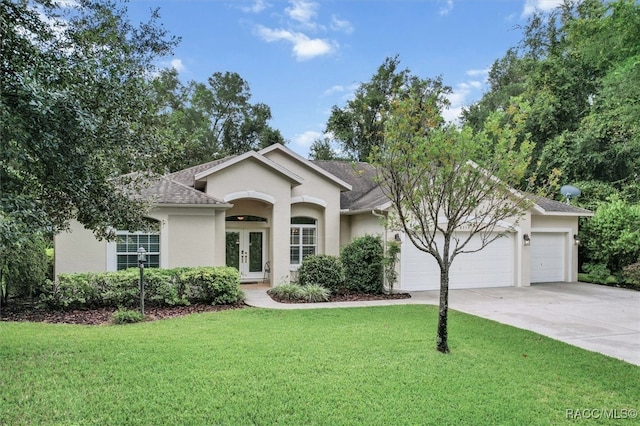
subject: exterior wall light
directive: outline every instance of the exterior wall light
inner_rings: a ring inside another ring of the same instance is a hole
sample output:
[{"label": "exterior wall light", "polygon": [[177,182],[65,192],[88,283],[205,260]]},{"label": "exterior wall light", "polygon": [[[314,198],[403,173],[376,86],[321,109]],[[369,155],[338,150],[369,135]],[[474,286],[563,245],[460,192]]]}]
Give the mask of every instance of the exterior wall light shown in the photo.
[{"label": "exterior wall light", "polygon": [[580,240],[577,234],[574,234],[573,237],[574,241],[574,245],[579,246],[580,244]]},{"label": "exterior wall light", "polygon": [[528,234],[524,234],[523,237],[523,245],[526,246],[530,246],[531,242],[530,236]]},{"label": "exterior wall light", "polygon": [[144,264],[146,261],[146,251],[143,247],[139,247],[137,251],[138,257],[138,261],[140,273],[140,310],[143,317],[145,316],[144,309]]}]

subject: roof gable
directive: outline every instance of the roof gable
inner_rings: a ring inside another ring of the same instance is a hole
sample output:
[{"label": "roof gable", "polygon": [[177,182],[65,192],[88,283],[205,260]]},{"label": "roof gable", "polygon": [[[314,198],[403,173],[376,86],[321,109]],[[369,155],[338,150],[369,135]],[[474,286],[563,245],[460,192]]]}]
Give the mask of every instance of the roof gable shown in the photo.
[{"label": "roof gable", "polygon": [[257,152],[261,155],[268,156],[269,153],[276,151],[285,155],[298,163],[320,175],[339,186],[342,191],[351,191],[352,187],[351,184],[341,179],[340,177],[333,174],[315,164],[311,161],[303,157],[284,146],[280,144],[274,144]]},{"label": "roof gable", "polygon": [[196,182],[205,180],[208,177],[220,171],[228,168],[243,161],[252,160],[257,162],[272,170],[288,179],[292,184],[297,185],[302,184],[303,179],[299,176],[280,165],[259,154],[254,151],[249,151],[247,153],[231,158],[226,161],[216,164],[195,174],[194,179]]}]

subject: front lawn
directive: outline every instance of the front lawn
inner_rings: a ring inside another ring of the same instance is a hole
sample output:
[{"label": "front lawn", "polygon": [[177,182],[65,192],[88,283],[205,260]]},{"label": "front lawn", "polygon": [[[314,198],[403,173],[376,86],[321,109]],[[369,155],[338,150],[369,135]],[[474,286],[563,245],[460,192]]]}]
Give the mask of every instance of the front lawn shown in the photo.
[{"label": "front lawn", "polygon": [[87,326],[29,323],[0,323],[0,424],[121,425],[220,425],[320,424],[327,425],[446,424],[555,424],[565,421],[567,410],[608,410],[620,416],[640,407],[640,368],[528,332],[457,312],[450,313],[450,355],[443,355],[433,350],[437,310],[435,306],[408,305],[367,308],[300,310],[291,311],[248,309],[200,314],[180,318],[122,326]]}]

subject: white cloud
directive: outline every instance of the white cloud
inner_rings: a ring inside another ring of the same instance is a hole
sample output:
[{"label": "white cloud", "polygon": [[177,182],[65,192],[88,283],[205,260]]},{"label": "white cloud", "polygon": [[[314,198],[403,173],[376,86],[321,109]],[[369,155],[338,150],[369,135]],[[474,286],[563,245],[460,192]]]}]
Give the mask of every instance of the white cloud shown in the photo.
[{"label": "white cloud", "polygon": [[260,37],[267,42],[282,41],[286,41],[291,43],[293,47],[293,53],[297,60],[302,61],[316,57],[332,53],[334,49],[334,45],[323,39],[312,39],[302,33],[281,29],[272,29],[262,26],[257,26],[256,29]]},{"label": "white cloud", "polygon": [[178,73],[182,72],[186,70],[186,68],[181,59],[177,58],[173,59],[172,59],[170,63],[171,67],[177,71]]},{"label": "white cloud", "polygon": [[468,70],[466,71],[466,75],[474,77],[475,76],[484,76],[485,80],[490,70],[490,68],[486,68],[484,69],[476,69]]},{"label": "white cloud", "polygon": [[[450,103],[450,108],[443,111],[443,116],[446,121],[455,123],[459,121],[463,108],[469,105],[479,97],[484,84],[482,81],[474,80],[470,80],[464,82],[458,83],[453,89],[451,94],[447,97]],[[466,72],[468,75],[478,75],[487,74],[478,70],[471,70]]]},{"label": "white cloud", "polygon": [[308,149],[312,144],[316,140],[323,138],[324,134],[320,132],[310,130],[294,136],[293,141],[295,144],[302,148]]},{"label": "white cloud", "polygon": [[526,0],[523,11],[521,17],[527,17],[531,15],[536,12],[542,12],[544,13],[549,12],[561,5],[563,2],[563,0]]},{"label": "white cloud", "polygon": [[345,87],[341,85],[335,85],[330,88],[326,90],[323,92],[323,96],[329,96],[337,93],[341,93],[345,91]]},{"label": "white cloud", "polygon": [[254,13],[256,14],[261,12],[267,8],[271,6],[271,5],[264,0],[255,0],[255,2],[250,6],[241,7],[241,10],[247,13]]},{"label": "white cloud", "polygon": [[353,31],[353,27],[351,23],[347,20],[341,20],[334,15],[332,15],[331,27],[334,31],[338,31],[343,32],[347,34],[351,34]]},{"label": "white cloud", "polygon": [[437,1],[440,3],[444,3],[446,4],[440,6],[439,13],[440,15],[445,16],[443,15],[448,15],[449,13],[453,8],[454,4],[453,0],[441,0]]},{"label": "white cloud", "polygon": [[302,24],[306,27],[311,27],[315,28],[316,24],[312,21],[317,14],[318,3],[316,3],[303,0],[291,0],[292,7],[288,7],[284,10],[290,18]]}]

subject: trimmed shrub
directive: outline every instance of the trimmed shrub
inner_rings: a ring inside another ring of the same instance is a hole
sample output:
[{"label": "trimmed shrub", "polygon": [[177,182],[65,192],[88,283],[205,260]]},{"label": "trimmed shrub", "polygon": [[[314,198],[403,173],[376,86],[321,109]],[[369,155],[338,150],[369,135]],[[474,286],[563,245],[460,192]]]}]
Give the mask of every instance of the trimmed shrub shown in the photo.
[{"label": "trimmed shrub", "polygon": [[302,286],[295,284],[280,284],[272,288],[267,291],[268,294],[276,298],[281,300],[294,301],[298,301],[303,299],[303,290]]},{"label": "trimmed shrub", "polygon": [[240,276],[238,270],[232,267],[203,267],[201,268],[193,268],[185,270],[179,274],[179,279],[184,287],[184,293],[187,299],[192,302],[200,302],[214,304],[231,304],[241,302],[244,298],[244,294],[240,288]]},{"label": "trimmed shrub", "polygon": [[341,258],[345,273],[345,285],[348,291],[355,293],[380,294],[384,292],[383,281],[383,249],[381,237],[375,236],[367,235],[354,240],[342,249]]},{"label": "trimmed shrub", "polygon": [[326,255],[315,255],[305,257],[298,271],[298,281],[301,286],[318,285],[334,293],[340,293],[344,292],[344,280],[345,274],[343,265],[338,257]]},{"label": "trimmed shrub", "polygon": [[39,299],[39,303],[50,309],[72,310],[84,307],[92,307],[98,305],[97,289],[89,283],[91,274],[85,273],[80,273],[76,274],[61,274],[56,281],[48,281],[47,284],[43,289],[43,293]]},{"label": "trimmed shrub", "polygon": [[135,323],[140,322],[144,320],[144,318],[141,312],[127,309],[119,309],[113,313],[112,318],[112,322],[115,324],[122,324]]},{"label": "trimmed shrub", "polygon": [[[202,267],[204,268],[146,269],[144,274],[145,282],[145,303],[151,306],[166,306],[185,305],[195,302],[201,302],[215,304],[226,304],[237,303],[245,298],[240,286],[240,276],[235,268],[219,267]],[[48,308],[66,310],[87,307],[133,307],[139,304],[140,290],[139,271],[136,267],[124,271],[97,273],[60,274],[56,282],[50,282],[40,297],[40,303]]]}]

